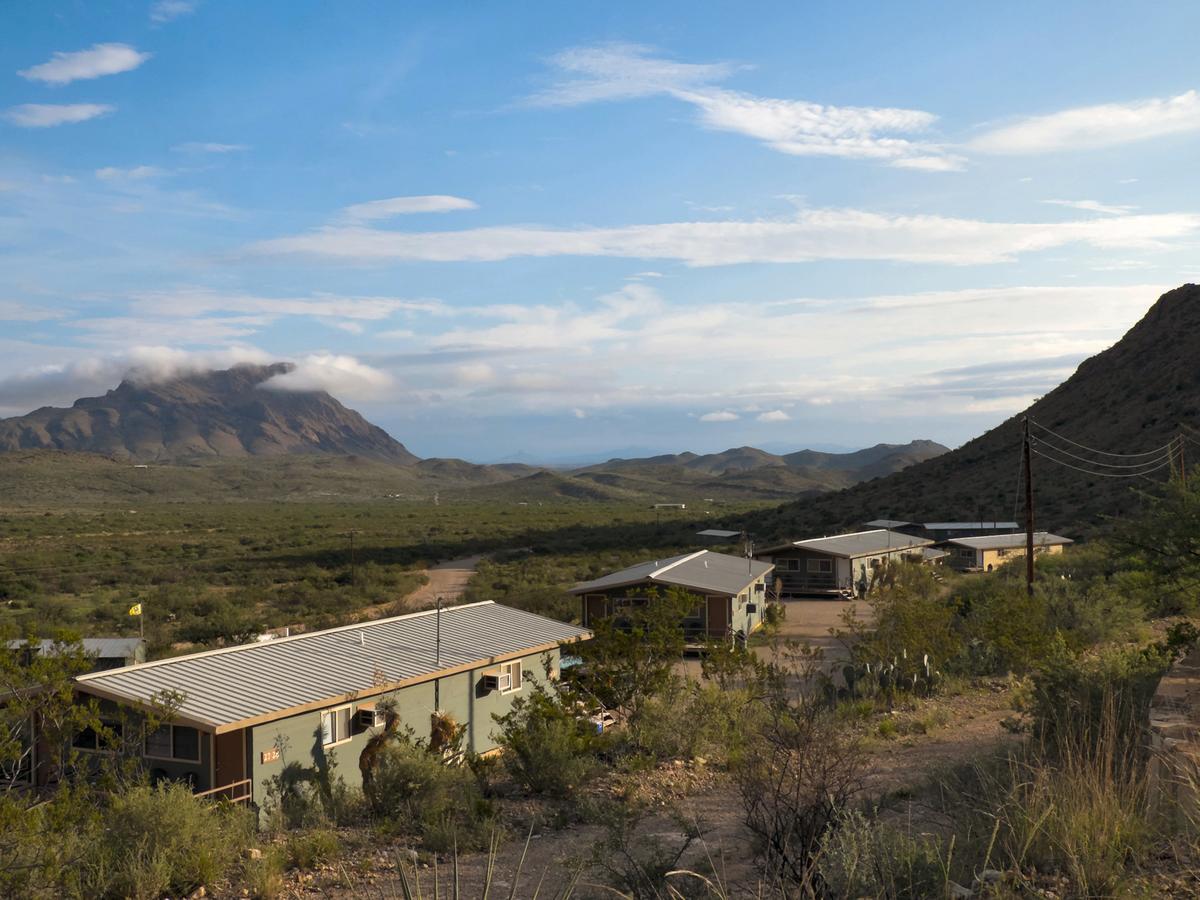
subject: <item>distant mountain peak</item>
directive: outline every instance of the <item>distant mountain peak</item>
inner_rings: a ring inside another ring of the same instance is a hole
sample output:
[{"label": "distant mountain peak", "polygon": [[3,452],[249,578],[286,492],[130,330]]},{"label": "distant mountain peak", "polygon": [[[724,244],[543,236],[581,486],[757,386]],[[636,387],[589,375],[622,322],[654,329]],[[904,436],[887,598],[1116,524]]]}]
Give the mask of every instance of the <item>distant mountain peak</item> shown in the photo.
[{"label": "distant mountain peak", "polygon": [[326,392],[270,389],[269,380],[295,370],[293,363],[279,362],[265,365],[240,364],[227,369],[181,374],[164,378],[148,371],[131,371],[118,386],[100,397],[78,398],[70,408],[45,407],[23,416],[0,420],[0,451],[51,449],[96,452],[120,458],[166,461],[192,457],[232,457],[304,454],[357,455],[403,463],[418,461],[403,445]]}]

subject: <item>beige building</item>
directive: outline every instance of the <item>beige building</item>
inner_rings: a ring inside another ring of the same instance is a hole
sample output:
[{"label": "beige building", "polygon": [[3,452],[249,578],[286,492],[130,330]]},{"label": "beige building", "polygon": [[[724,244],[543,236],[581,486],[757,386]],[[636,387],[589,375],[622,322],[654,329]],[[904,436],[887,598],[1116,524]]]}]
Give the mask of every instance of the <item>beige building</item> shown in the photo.
[{"label": "beige building", "polygon": [[[956,538],[944,541],[938,546],[948,551],[947,563],[953,568],[962,571],[978,571],[989,572],[1008,562],[1026,556],[1027,538],[1025,533]],[[1062,553],[1066,544],[1074,543],[1071,539],[1046,532],[1033,532],[1034,556],[1045,553],[1054,554]]]}]

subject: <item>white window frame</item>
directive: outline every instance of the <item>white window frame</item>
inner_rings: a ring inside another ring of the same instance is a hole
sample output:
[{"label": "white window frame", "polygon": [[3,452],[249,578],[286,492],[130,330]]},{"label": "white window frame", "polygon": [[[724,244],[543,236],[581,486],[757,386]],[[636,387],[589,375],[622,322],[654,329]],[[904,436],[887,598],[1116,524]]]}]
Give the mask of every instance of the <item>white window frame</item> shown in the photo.
[{"label": "white window frame", "polygon": [[[352,740],[353,708],[352,704],[346,704],[321,711],[321,735],[323,747],[332,747],[340,745]],[[345,713],[345,735],[338,738],[336,726],[338,715]],[[334,740],[326,741],[325,717],[330,715],[335,726],[330,728],[330,733]]]},{"label": "white window frame", "polygon": [[806,574],[833,574],[833,560],[828,558],[815,558],[809,558],[806,562]]},{"label": "white window frame", "polygon": [[521,691],[523,686],[523,659],[516,659],[501,664],[499,674],[502,682],[503,677],[507,674],[509,677],[509,687],[500,689],[502,694],[508,694]]},{"label": "white window frame", "polygon": [[[179,725],[172,723],[165,723],[158,727],[169,729],[170,739],[170,755],[165,756],[150,753],[148,749],[149,731],[143,737],[143,756],[146,758],[174,762],[197,764],[201,762],[202,754],[202,734],[199,729],[193,726]],[[195,758],[176,756],[175,728],[189,728],[197,734]]]}]

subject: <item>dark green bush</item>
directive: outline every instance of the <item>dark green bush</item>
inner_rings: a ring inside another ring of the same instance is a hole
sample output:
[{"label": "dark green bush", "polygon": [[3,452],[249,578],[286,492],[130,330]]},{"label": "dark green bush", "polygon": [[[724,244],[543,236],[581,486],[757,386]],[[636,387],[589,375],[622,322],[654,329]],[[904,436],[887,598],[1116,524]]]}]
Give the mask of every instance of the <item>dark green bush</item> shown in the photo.
[{"label": "dark green bush", "polygon": [[430,851],[444,852],[454,849],[480,849],[486,846],[494,824],[494,809],[484,797],[470,768],[446,762],[439,756],[405,741],[397,741],[386,746],[380,753],[367,798],[373,812],[397,829],[415,833]]}]

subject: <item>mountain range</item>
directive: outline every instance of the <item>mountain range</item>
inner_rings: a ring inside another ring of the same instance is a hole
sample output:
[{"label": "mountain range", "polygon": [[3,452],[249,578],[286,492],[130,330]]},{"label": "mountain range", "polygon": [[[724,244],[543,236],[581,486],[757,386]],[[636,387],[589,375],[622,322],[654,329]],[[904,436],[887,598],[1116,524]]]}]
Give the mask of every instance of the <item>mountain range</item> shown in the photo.
[{"label": "mountain range", "polygon": [[[8,479],[63,476],[88,471],[83,460],[64,464],[64,454],[94,454],[99,456],[85,491],[93,493],[106,482],[122,493],[130,486],[112,462],[191,468],[183,483],[195,492],[222,491],[234,484],[242,496],[276,487],[309,496],[314,468],[291,458],[325,459],[320,472],[328,490],[360,496],[373,484],[390,494],[410,496],[437,491],[467,491],[477,500],[633,499],[678,500],[715,496],[725,499],[787,499],[801,493],[836,489],[891,472],[947,451],[932,441],[886,444],[842,454],[807,450],[780,455],[745,446],[703,456],[691,452],[634,459],[616,459],[572,470],[554,470],[518,463],[481,466],[457,459],[419,459],[401,443],[323,390],[279,390],[272,381],[294,370],[291,364],[239,365],[227,370],[188,374],[157,380],[132,375],[101,397],[81,398],[68,408],[45,407],[23,416],[0,420],[0,469],[8,469]],[[141,486],[170,491],[170,484],[157,485],[158,474],[141,476]],[[273,473],[258,485],[250,475],[257,459],[259,471]],[[297,481],[290,490],[279,477],[286,471]],[[358,460],[356,472],[335,461],[339,459]],[[264,457],[279,460],[266,468]]]}]

